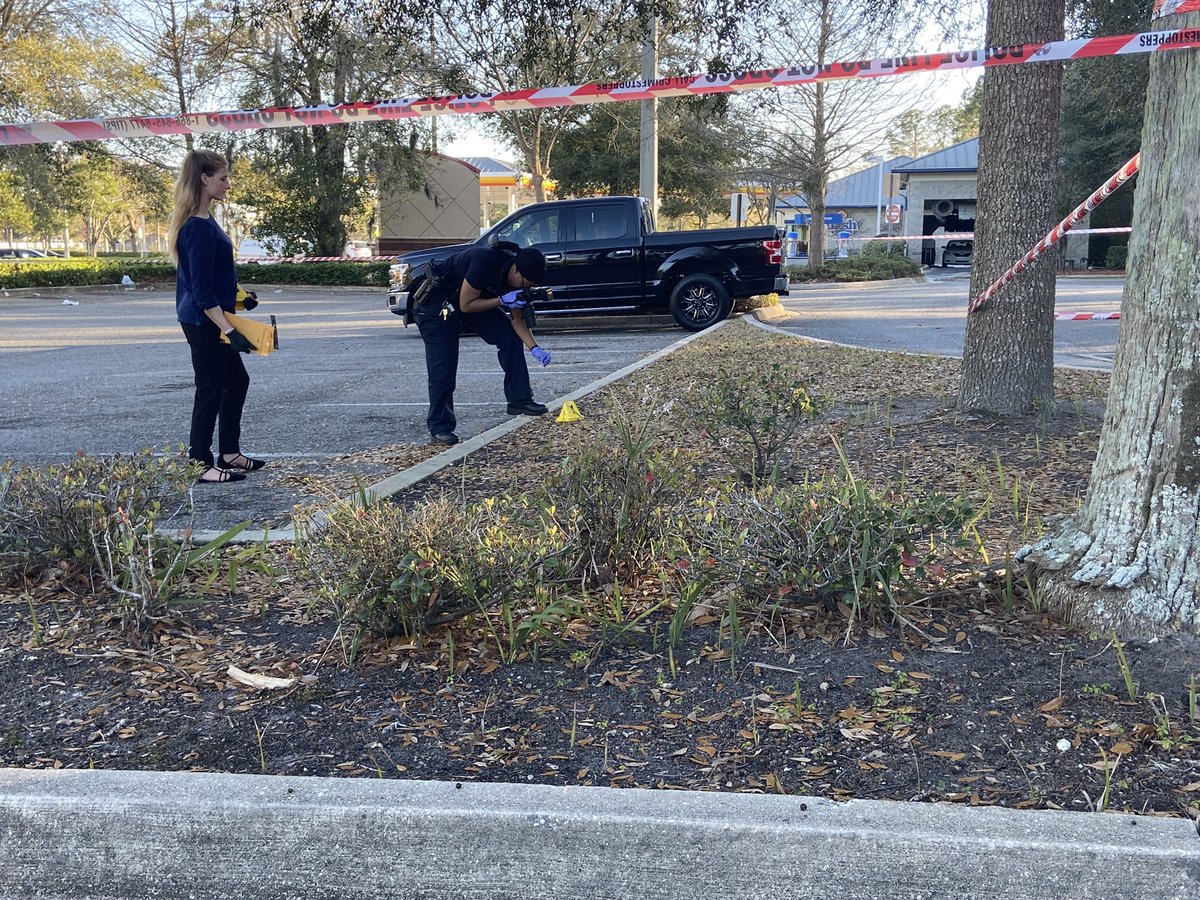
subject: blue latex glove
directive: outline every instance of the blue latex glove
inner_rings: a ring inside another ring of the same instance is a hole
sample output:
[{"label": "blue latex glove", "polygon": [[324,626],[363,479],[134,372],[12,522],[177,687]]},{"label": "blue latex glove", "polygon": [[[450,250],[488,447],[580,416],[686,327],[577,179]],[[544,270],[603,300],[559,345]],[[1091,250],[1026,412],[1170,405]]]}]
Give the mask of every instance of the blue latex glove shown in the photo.
[{"label": "blue latex glove", "polygon": [[531,355],[544,367],[550,365],[552,358],[551,353],[537,345],[530,349]]},{"label": "blue latex glove", "polygon": [[519,298],[520,290],[514,290],[500,296],[500,306],[507,310],[520,309],[526,305],[525,300]]}]

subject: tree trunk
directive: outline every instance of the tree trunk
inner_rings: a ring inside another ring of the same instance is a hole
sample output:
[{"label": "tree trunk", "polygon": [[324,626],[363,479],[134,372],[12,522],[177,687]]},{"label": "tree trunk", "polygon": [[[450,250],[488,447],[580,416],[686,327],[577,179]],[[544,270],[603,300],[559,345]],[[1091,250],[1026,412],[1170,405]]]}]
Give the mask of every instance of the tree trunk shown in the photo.
[{"label": "tree trunk", "polygon": [[[1200,55],[1193,50],[1153,54],[1142,138],[1141,167],[1135,205],[1120,329],[1105,422],[1083,507],[1058,533],[1021,552],[1020,558],[1030,565],[1045,596],[1091,626],[1120,628],[1136,634],[1182,629],[1200,635],[1200,540],[1196,529],[1200,512],[1200,336],[1196,324],[1200,303],[1200,216],[1200,186],[1194,176],[1200,169]],[[1169,17],[1159,28],[1200,27],[1200,13]]]},{"label": "tree trunk", "polygon": [[[1060,152],[1059,123],[1062,70],[1059,62],[998,66],[987,71],[980,130],[977,211],[970,296],[975,297],[1044,236],[1056,222]],[[961,407],[1008,414],[1049,405],[1053,398],[1053,349],[1055,264],[1047,255],[1036,262],[968,318],[959,398]],[[1064,31],[1064,0],[992,0],[989,7],[986,44],[993,46],[1062,39]]]}]

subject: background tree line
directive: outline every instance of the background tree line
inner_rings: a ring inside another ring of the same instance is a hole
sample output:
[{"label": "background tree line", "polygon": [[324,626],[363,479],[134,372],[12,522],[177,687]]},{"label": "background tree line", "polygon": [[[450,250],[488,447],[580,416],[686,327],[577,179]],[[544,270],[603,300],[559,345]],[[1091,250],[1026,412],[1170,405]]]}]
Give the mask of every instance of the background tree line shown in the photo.
[{"label": "background tree line", "polygon": [[[920,13],[941,14],[941,0],[863,0],[848,4],[803,0],[784,9],[727,0],[612,0],[592,7],[565,0],[386,2],[364,5],[341,0],[230,2],[220,0],[7,0],[0,24],[0,117],[15,121],[367,101],[397,96],[453,93],[623,79],[638,71],[648,17],[660,20],[660,75],[668,76],[785,63],[812,63],[881,55],[918,44]],[[253,209],[255,229],[283,237],[286,251],[337,255],[350,237],[370,237],[377,191],[403,191],[420,171],[424,151],[442,148],[467,123],[437,119],[350,127],[327,126],[169,139],[14,147],[0,150],[0,230],[8,241],[21,234],[46,242],[84,238],[88,252],[131,245],[169,210],[172,172],[183,148],[199,144],[227,153],[233,164],[232,214]],[[727,216],[729,192],[749,185],[758,201],[757,217],[768,222],[777,197],[799,191],[819,207],[830,179],[865,166],[869,153],[918,156],[977,133],[983,81],[958,104],[936,106],[907,79],[880,79],[660,102],[660,210],[664,222],[693,228]],[[489,133],[513,149],[539,200],[552,177],[560,196],[637,192],[639,133],[636,103],[504,112],[487,118]],[[1137,143],[1146,65],[1116,58],[1072,66],[1064,116],[1064,197],[1075,197],[1103,180],[1098,172]],[[1126,30],[1146,21],[1150,0],[1079,1],[1071,22],[1080,34]],[[1115,201],[1096,221],[1128,220],[1129,201]],[[968,23],[946,29],[947,41],[971,37]],[[1102,152],[1091,152],[1098,130]]]}]

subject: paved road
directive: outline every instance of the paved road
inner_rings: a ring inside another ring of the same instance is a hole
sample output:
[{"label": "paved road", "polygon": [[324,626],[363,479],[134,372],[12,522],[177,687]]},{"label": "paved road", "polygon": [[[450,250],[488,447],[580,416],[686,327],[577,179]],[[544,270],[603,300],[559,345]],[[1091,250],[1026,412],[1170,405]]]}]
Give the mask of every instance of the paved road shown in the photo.
[{"label": "paved road", "polygon": [[[903,350],[961,357],[965,332],[969,281],[963,273],[925,284],[889,284],[860,288],[835,287],[799,290],[783,300],[786,308],[799,314],[801,320],[787,326],[789,331],[817,338],[878,349]],[[1076,321],[1063,320],[1055,323],[1056,364],[1111,371],[1120,320]],[[1097,276],[1065,276],[1058,279],[1056,312],[1119,312],[1124,278]]]},{"label": "paved road", "polygon": [[[194,387],[187,349],[174,316],[173,292],[111,289],[67,294],[79,305],[64,305],[64,294],[0,296],[0,456],[36,464],[62,459],[79,449],[102,454],[185,442]],[[247,357],[252,382],[244,419],[246,451],[263,457],[318,458],[382,446],[428,440],[424,422],[427,405],[423,347],[415,328],[407,329],[387,310],[380,290],[326,292],[290,290],[264,293],[257,315],[276,314],[280,329],[280,350],[269,358]],[[544,344],[555,354],[550,368],[531,367],[535,396],[545,401],[567,393],[686,336],[682,330],[661,320],[643,320],[616,329],[572,328],[556,323],[542,330]],[[456,403],[462,437],[479,433],[506,419],[501,372],[494,351],[476,337],[463,340]]]}]

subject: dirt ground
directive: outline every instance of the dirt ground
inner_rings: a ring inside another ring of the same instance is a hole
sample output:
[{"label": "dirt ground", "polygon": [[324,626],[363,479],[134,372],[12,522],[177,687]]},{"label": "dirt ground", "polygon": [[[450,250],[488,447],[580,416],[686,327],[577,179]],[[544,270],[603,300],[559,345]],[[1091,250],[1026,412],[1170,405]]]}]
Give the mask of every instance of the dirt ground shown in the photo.
[{"label": "dirt ground", "polygon": [[[328,615],[283,546],[239,570],[234,592],[210,584],[139,640],[121,632],[106,600],[88,585],[56,577],[0,592],[0,766],[87,767],[362,777],[417,778],[743,791],[1200,816],[1200,738],[1195,681],[1200,675],[1200,641],[1182,636],[1121,642],[1066,625],[1004,572],[1013,551],[1074,509],[1085,488],[1103,416],[1106,376],[1059,372],[1054,414],[993,419],[955,413],[958,362],[808,345],[734,322],[609,390],[617,399],[635,397],[647,386],[704,378],[714,359],[786,359],[802,366],[824,409],[792,448],[796,463],[812,473],[837,464],[836,435],[860,478],[968,496],[981,511],[978,547],[947,562],[941,581],[888,616],[848,627],[845,615],[818,604],[789,606],[745,626],[737,642],[721,632],[717,615],[700,616],[668,656],[669,611],[648,616],[634,627],[613,630],[582,619],[505,663],[487,627],[476,619],[435,631],[420,642],[353,638]],[[546,416],[395,498],[407,506],[441,493],[473,500],[497,495],[555,464],[569,426]],[[341,473],[314,488],[337,496],[358,477],[351,459]],[[285,680],[286,687],[254,689],[229,667]],[[580,402],[585,417],[605,401],[599,395]],[[682,445],[704,437],[682,429],[671,438]]]}]

